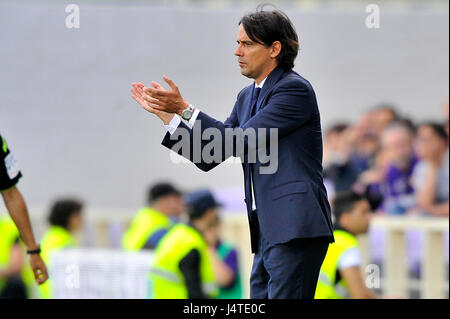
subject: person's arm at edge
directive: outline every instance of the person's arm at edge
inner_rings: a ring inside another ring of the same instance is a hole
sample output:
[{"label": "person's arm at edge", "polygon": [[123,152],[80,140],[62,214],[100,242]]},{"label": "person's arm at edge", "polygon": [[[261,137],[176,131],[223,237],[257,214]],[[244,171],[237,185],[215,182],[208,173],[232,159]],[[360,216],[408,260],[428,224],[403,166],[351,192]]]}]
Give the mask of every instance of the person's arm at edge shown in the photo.
[{"label": "person's arm at edge", "polygon": [[209,249],[215,273],[219,286],[225,288],[231,286],[234,282],[236,278],[236,274],[234,272],[225,262],[221,260],[217,253],[216,249],[214,247],[210,247]]},{"label": "person's arm at edge", "polygon": [[179,262],[179,268],[183,275],[184,276],[188,292],[189,299],[205,299],[207,298],[203,291],[200,273],[200,255],[198,249],[193,249]]},{"label": "person's arm at edge", "polygon": [[426,211],[428,213],[434,216],[441,217],[449,216],[449,202],[447,202],[445,203],[437,204],[427,208]]},{"label": "person's arm at edge", "polygon": [[435,194],[436,182],[438,171],[438,167],[436,167],[430,163],[427,165],[427,169],[425,175],[425,180],[423,185],[418,192],[417,197],[417,203],[420,208],[426,211],[430,211],[428,210],[435,205]]},{"label": "person's arm at edge", "polygon": [[[28,250],[34,250],[39,248],[35,240],[32,229],[27,207],[22,195],[16,186],[13,187],[1,192],[3,198],[8,211],[12,219],[16,225],[20,233],[22,239]],[[48,278],[47,270],[45,264],[39,254],[30,254],[30,263],[34,273],[37,282],[40,284],[44,283]]]},{"label": "person's arm at edge", "polygon": [[379,296],[368,289],[365,285],[361,272],[360,266],[352,266],[339,270],[341,275],[347,283],[349,292],[352,299],[377,299],[381,297]]},{"label": "person's arm at edge", "polygon": [[[418,211],[422,211],[434,216],[449,216],[449,201],[443,203],[437,204],[435,202],[435,191],[438,168],[438,165],[434,165],[430,163],[425,166],[417,167],[418,171],[414,171],[411,181],[414,186],[416,190],[416,198]],[[421,184],[422,179],[425,181]]]}]

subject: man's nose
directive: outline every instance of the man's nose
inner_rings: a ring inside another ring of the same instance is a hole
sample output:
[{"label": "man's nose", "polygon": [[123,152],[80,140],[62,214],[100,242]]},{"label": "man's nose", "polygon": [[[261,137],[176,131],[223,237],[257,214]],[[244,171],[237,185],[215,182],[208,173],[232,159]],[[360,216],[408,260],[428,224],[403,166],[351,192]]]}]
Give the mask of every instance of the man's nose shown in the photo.
[{"label": "man's nose", "polygon": [[238,46],[235,51],[234,54],[236,56],[242,56],[242,54],[240,50],[239,46]]}]

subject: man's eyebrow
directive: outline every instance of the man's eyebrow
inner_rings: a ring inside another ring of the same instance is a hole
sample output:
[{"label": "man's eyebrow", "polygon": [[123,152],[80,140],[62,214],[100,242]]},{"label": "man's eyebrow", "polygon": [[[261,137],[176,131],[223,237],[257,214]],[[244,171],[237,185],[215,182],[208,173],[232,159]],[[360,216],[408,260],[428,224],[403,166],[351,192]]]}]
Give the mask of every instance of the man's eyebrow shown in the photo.
[{"label": "man's eyebrow", "polygon": [[250,40],[241,40],[243,41],[238,40],[236,41],[239,45],[239,43],[248,43],[249,44],[254,42]]}]

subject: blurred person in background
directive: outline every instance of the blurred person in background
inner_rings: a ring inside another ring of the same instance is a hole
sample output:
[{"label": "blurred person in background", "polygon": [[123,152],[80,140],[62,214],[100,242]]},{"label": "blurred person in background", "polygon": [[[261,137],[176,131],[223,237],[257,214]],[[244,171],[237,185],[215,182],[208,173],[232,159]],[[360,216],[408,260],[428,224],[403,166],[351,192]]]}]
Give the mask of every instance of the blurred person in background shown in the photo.
[{"label": "blurred person in background", "polygon": [[376,151],[374,155],[374,160],[372,166],[368,169],[360,174],[357,181],[354,185],[352,189],[357,192],[365,195],[371,206],[372,210],[377,211],[380,207],[383,201],[383,195],[386,191],[386,186],[384,182],[386,177],[389,166],[389,162],[387,152],[382,148]]},{"label": "blurred person in background", "polygon": [[128,251],[137,251],[141,249],[154,249],[162,238],[184,210],[184,205],[181,192],[170,183],[157,183],[149,189],[147,200],[147,207],[142,208],[136,215],[127,231],[125,233],[122,240],[122,247]]},{"label": "blurred person in background", "polygon": [[[384,148],[379,148],[375,154],[373,166],[358,176],[358,180],[355,184],[353,190],[358,193],[363,194],[371,206],[371,210],[377,214],[385,214],[382,210],[383,196],[387,191],[385,181],[390,164],[387,152]],[[379,265],[382,263],[384,256],[384,243],[386,236],[384,229],[374,228],[369,233],[369,241],[371,257],[371,261]]]},{"label": "blurred person in background", "polygon": [[418,161],[413,151],[414,133],[411,128],[402,122],[394,122],[386,127],[381,134],[381,147],[386,154],[387,162],[387,170],[384,177],[380,182],[383,186],[382,194],[383,200],[381,209],[388,214],[400,215],[405,213],[414,206],[414,190],[411,183],[411,178],[414,168]]},{"label": "blurred person in background", "polygon": [[337,194],[333,202],[333,211],[335,223],[335,228],[334,232],[335,242],[330,245],[324,261],[322,265],[316,290],[315,299],[371,299],[380,297],[366,287],[365,280],[362,275],[362,260],[356,236],[367,233],[369,226],[371,214],[371,208],[368,201],[364,196],[352,191],[342,192]]},{"label": "blurred person in background", "polygon": [[199,190],[191,195],[190,203],[190,207],[198,213],[211,209],[216,210],[216,224],[211,227],[210,231],[206,233],[206,240],[208,243],[213,262],[213,265],[216,275],[217,282],[219,286],[219,292],[218,299],[242,299],[242,285],[239,267],[238,252],[232,243],[221,240],[220,236],[221,226],[220,216],[217,210],[221,205],[215,199],[210,191],[206,190]]},{"label": "blurred person in background", "polygon": [[342,142],[341,135],[347,128],[348,124],[344,122],[340,122],[334,124],[329,128],[325,131],[324,138],[323,164],[325,168],[326,167],[339,160],[342,156],[340,155],[343,151],[344,146]]},{"label": "blurred person in background", "polygon": [[[387,185],[387,177],[391,166],[390,151],[384,147],[380,147],[375,154],[373,165],[359,176],[357,181],[354,186],[353,190],[361,194],[364,194],[371,207],[371,210],[377,214],[385,214],[383,205],[385,201],[385,197],[389,192],[389,188]],[[384,259],[385,251],[386,232],[384,229],[376,228],[369,231],[368,241],[371,261],[376,264],[381,265]]]},{"label": "blurred person in background", "polygon": [[162,239],[155,250],[151,273],[149,278],[150,290],[150,299],[195,299],[216,298],[218,294],[216,272],[221,276],[226,272],[221,261],[213,250],[212,242],[216,240],[217,214],[216,208],[220,205],[209,192],[200,191],[188,194],[186,201],[189,220],[188,224],[181,223],[174,225]]},{"label": "blurred person in background", "polygon": [[370,110],[364,113],[353,127],[354,129],[354,140],[352,154],[353,161],[359,169],[359,173],[368,170],[375,165],[376,158],[379,149],[380,138],[381,134],[387,126],[399,118],[395,109],[392,105],[385,103],[381,103],[381,104]]},{"label": "blurred person in background", "polygon": [[40,255],[41,250],[34,237],[32,227],[30,221],[27,207],[23,197],[17,186],[19,180],[22,176],[16,161],[7,144],[5,139],[0,135],[0,192],[4,200],[5,205],[12,219],[19,230],[21,238],[28,249],[27,252],[30,256],[30,265],[37,283],[42,284],[48,279],[47,268]]},{"label": "blurred person in background", "polygon": [[373,124],[374,111],[368,111],[363,113],[352,127],[351,141],[352,143],[352,159],[359,172],[360,173],[370,168],[374,163],[376,153],[379,147],[379,140]]},{"label": "blurred person in background", "polygon": [[448,137],[444,127],[437,123],[429,122],[421,125],[418,130],[417,139],[416,150],[420,160],[414,170],[412,179],[415,190],[416,201],[418,210],[425,213],[436,216],[449,216],[449,160]]},{"label": "blurred person in background", "polygon": [[23,269],[25,264],[24,251],[20,243],[19,233],[14,223],[9,216],[0,216],[0,299],[27,299],[27,294],[26,287],[21,275]]},{"label": "blurred person in background", "polygon": [[396,110],[395,106],[389,103],[381,103],[372,110],[372,117],[371,115],[372,123],[372,127],[375,134],[380,137],[382,133],[388,125],[398,120],[399,116]]},{"label": "blurred person in background", "polygon": [[349,136],[351,129],[347,123],[337,123],[330,128],[325,134],[324,149],[324,178],[331,181],[336,192],[338,192],[351,189],[359,174],[358,168],[354,164],[351,158],[352,146],[349,140]]},{"label": "blurred person in background", "polygon": [[[51,259],[54,252],[64,249],[78,247],[79,245],[77,238],[78,232],[82,229],[83,223],[82,213],[83,209],[83,204],[81,201],[73,199],[60,199],[53,204],[48,219],[50,227],[43,237],[41,243],[42,255],[44,260],[48,265],[51,270]],[[40,295],[41,299],[48,299],[53,298],[53,289],[51,279],[39,287]]]}]

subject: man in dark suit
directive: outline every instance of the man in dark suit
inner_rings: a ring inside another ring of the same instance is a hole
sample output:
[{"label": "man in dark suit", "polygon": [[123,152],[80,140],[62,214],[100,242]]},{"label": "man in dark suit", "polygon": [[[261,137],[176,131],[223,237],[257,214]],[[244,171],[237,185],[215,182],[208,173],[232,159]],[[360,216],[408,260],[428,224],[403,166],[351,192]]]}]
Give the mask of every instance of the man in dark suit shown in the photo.
[{"label": "man in dark suit", "polygon": [[[132,96],[148,111],[155,114],[165,123],[168,131],[161,144],[194,162],[196,166],[205,171],[210,170],[231,156],[241,157],[244,174],[245,199],[249,220],[254,261],[250,282],[250,298],[313,298],[320,268],[330,242],[334,241],[330,209],[322,176],[322,141],[320,116],[314,91],[309,82],[292,70],[298,50],[298,36],[289,18],[279,10],[268,11],[259,10],[243,17],[239,23],[236,54],[243,75],[255,81],[239,93],[231,114],[225,122],[218,121],[199,110],[183,99],[177,87],[169,78],[163,77],[172,89],[167,91],[158,83],[152,81],[152,87],[145,87],[140,83],[133,83]],[[277,146],[276,169],[264,174],[264,168],[268,168],[260,157],[252,162],[252,152],[263,150],[273,143]],[[210,141],[209,134],[203,135],[207,129],[219,132],[213,136],[220,139],[222,147],[213,150],[216,160],[206,160],[204,151]],[[183,149],[175,150],[180,142],[187,143],[193,151],[186,153]],[[234,138],[227,140],[227,130],[234,130]],[[262,130],[263,134],[245,134],[245,132]],[[188,122],[183,123],[175,113]],[[226,150],[231,144],[231,152]],[[202,134],[195,134],[196,129]]]}]

